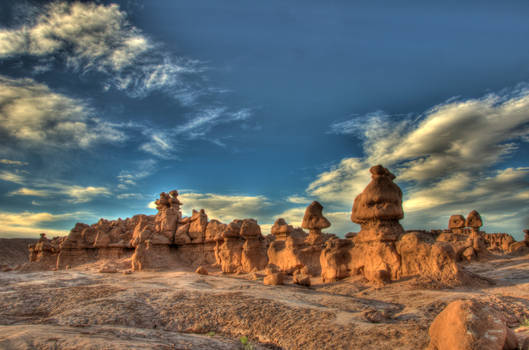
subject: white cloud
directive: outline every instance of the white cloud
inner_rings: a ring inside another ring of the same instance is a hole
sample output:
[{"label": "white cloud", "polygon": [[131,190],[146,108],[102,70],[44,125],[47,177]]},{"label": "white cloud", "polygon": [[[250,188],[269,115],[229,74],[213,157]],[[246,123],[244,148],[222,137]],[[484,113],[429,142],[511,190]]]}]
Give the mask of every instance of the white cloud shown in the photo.
[{"label": "white cloud", "polygon": [[0,164],[10,165],[17,166],[25,166],[29,164],[26,162],[19,161],[15,160],[5,159],[0,159]]},{"label": "white cloud", "polygon": [[238,195],[225,195],[210,193],[194,193],[180,193],[179,198],[183,205],[182,210],[185,215],[190,215],[193,209],[205,209],[210,219],[218,219],[224,222],[229,222],[234,219],[253,218],[257,218],[262,215],[262,208],[272,205],[265,196],[257,195],[258,196]]},{"label": "white cloud", "polygon": [[111,195],[111,191],[108,188],[104,187],[87,186],[87,187],[72,185],[74,186],[61,186],[60,193],[64,194],[70,197],[70,201],[73,203],[85,203],[90,201],[97,197],[103,196],[107,196]]},{"label": "white cloud", "polygon": [[36,189],[23,187],[17,190],[8,193],[9,196],[19,196],[42,197],[52,198],[58,196],[65,196],[69,198],[68,201],[75,204],[88,202],[98,197],[111,195],[112,193],[108,188],[100,186],[99,187],[93,186],[84,186],[60,184],[56,183],[56,184],[51,183],[49,184],[41,184],[42,187]]},{"label": "white cloud", "polygon": [[171,135],[170,133],[163,131],[159,131],[149,130],[144,133],[149,137],[149,140],[141,145],[140,146],[140,150],[151,154],[163,159],[173,159],[176,157],[175,153],[177,153],[178,149],[176,144],[175,135]]},{"label": "white cloud", "polygon": [[36,213],[30,212],[20,212],[16,213],[10,212],[0,212],[0,234],[5,237],[38,237],[40,233],[46,233],[50,235],[66,235],[69,230],[60,230],[45,228],[41,225],[64,220],[75,219],[82,215],[86,215],[86,213],[78,212],[59,214],[53,214],[46,212],[40,212]]},{"label": "white cloud", "polygon": [[18,174],[8,171],[7,171],[3,170],[5,171],[0,171],[0,180],[8,182],[14,182],[12,183],[22,184],[24,181],[24,177]]},{"label": "white cloud", "polygon": [[[155,90],[185,91],[189,89],[183,82],[183,75],[198,71],[197,62],[184,59],[174,59],[162,51],[160,47],[139,30],[128,22],[126,13],[120,10],[117,4],[103,5],[88,3],[58,1],[44,7],[39,15],[30,23],[26,23],[17,29],[0,29],[0,58],[28,55],[40,57],[64,57],[68,66],[76,70],[89,71],[97,71],[107,74],[110,78],[105,84],[107,88],[111,86],[135,96],[142,97]],[[188,93],[186,98],[192,95]]]},{"label": "white cloud", "polygon": [[305,204],[307,205],[311,203],[311,200],[303,196],[299,196],[294,195],[287,197],[287,202],[293,203],[296,204]]},{"label": "white cloud", "polygon": [[7,196],[25,196],[42,197],[46,197],[50,195],[50,192],[47,190],[39,190],[28,188],[22,187],[17,190],[9,192]]},{"label": "white cloud", "polygon": [[526,142],[529,132],[529,90],[522,88],[507,95],[490,94],[482,98],[463,101],[452,101],[432,108],[419,118],[401,117],[391,117],[380,112],[331,125],[331,131],[335,133],[353,134],[362,139],[364,156],[344,159],[328,171],[322,173],[307,187],[307,192],[323,200],[344,207],[351,204],[354,199],[370,181],[369,167],[376,164],[383,164],[397,174],[396,182],[405,187],[405,201],[406,223],[415,227],[440,228],[446,227],[449,214],[458,213],[465,214],[475,208],[483,214],[487,223],[488,216],[495,217],[501,212],[517,213],[510,222],[488,221],[492,229],[520,230],[520,221],[529,214],[527,206],[520,201],[526,196],[529,179],[527,168],[497,169],[501,161],[514,154],[521,142]]},{"label": "white cloud", "polygon": [[135,162],[136,169],[132,170],[122,170],[117,177],[119,182],[118,189],[125,190],[132,186],[136,186],[138,181],[148,177],[155,173],[157,169],[157,162],[153,159],[148,159]]},{"label": "white cloud", "polygon": [[252,114],[249,109],[243,109],[236,111],[229,111],[224,107],[216,107],[212,108],[207,108],[200,111],[192,117],[184,124],[175,128],[175,134],[180,135],[188,139],[195,139],[203,137],[212,130],[212,128],[220,124],[245,121],[250,118]]},{"label": "white cloud", "polygon": [[27,147],[31,146],[46,147],[74,147],[87,148],[97,142],[109,142],[113,143],[125,141],[126,136],[111,124],[92,117],[92,112],[83,102],[51,91],[46,85],[38,83],[31,79],[12,79],[0,76],[0,130],[13,139],[19,141],[20,146]]}]

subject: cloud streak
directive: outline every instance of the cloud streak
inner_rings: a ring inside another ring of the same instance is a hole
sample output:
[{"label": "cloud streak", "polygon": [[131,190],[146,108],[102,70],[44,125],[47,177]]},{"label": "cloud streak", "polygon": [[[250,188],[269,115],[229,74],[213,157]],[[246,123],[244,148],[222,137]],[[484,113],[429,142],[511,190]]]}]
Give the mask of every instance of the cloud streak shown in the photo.
[{"label": "cloud streak", "polygon": [[0,234],[4,237],[37,237],[41,233],[47,233],[51,235],[64,235],[68,233],[68,230],[60,230],[47,228],[45,225],[62,221],[75,219],[88,214],[83,212],[77,212],[58,214],[54,214],[46,212],[26,212],[13,213],[11,212],[0,212]]}]

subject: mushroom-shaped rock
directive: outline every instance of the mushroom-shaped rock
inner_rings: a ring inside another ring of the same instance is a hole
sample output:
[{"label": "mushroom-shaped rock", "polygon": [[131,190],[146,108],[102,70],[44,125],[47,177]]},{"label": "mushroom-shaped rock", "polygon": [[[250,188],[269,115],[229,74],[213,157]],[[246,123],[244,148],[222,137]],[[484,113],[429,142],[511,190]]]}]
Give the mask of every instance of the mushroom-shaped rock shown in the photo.
[{"label": "mushroom-shaped rock", "polygon": [[471,350],[475,349],[492,350],[513,350],[518,348],[517,342],[511,331],[506,325],[505,319],[501,313],[484,303],[474,300],[459,300],[451,303],[435,318],[429,329],[430,343],[427,350],[442,350],[446,349],[457,350]]},{"label": "mushroom-shaped rock", "polygon": [[331,226],[331,223],[324,217],[322,213],[323,207],[319,202],[313,201],[306,209],[303,219],[302,224],[302,228],[309,229],[311,234],[316,234],[321,235],[321,229],[323,229]]},{"label": "mushroom-shaped rock", "polygon": [[449,220],[448,228],[451,230],[454,229],[463,229],[465,226],[465,220],[464,216],[460,215],[452,215]]},{"label": "mushroom-shaped rock", "polygon": [[466,227],[469,227],[474,229],[477,230],[483,225],[482,219],[480,215],[476,210],[472,210],[468,215],[466,221]]},{"label": "mushroom-shaped rock", "polygon": [[402,206],[402,190],[392,181],[395,177],[389,170],[380,165],[371,168],[372,179],[363,192],[356,197],[352,209],[351,220],[356,223],[361,225],[362,229],[358,235],[357,240],[362,241],[395,241],[404,231],[402,226],[397,222],[404,217]]}]

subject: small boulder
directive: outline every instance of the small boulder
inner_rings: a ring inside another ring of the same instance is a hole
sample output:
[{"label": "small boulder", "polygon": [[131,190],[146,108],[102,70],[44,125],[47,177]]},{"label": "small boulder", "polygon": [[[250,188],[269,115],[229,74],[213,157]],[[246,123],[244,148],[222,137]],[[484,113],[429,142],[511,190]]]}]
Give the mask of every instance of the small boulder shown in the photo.
[{"label": "small boulder", "polygon": [[264,279],[263,281],[264,285],[283,285],[284,283],[284,277],[283,273],[279,272],[275,272],[275,273],[268,274]]},{"label": "small boulder", "polygon": [[208,273],[207,269],[203,266],[199,266],[195,271],[195,273],[202,275],[208,275]]},{"label": "small boulder", "polygon": [[505,319],[500,312],[481,302],[474,300],[458,300],[449,304],[434,320],[429,329],[430,343],[427,350],[472,350],[476,349],[485,350],[513,350],[518,348],[518,343],[514,344],[515,338],[509,335],[509,329],[506,324]]}]

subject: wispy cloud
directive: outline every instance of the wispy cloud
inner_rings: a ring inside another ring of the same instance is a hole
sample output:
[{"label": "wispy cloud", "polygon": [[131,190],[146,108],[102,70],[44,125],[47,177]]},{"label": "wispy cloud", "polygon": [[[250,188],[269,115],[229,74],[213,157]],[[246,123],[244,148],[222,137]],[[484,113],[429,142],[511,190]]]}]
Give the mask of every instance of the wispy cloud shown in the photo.
[{"label": "wispy cloud", "polygon": [[311,203],[311,201],[310,199],[303,196],[299,196],[294,195],[287,197],[287,202],[297,204],[305,204],[307,205]]},{"label": "wispy cloud", "polygon": [[168,91],[176,97],[182,96],[182,101],[187,102],[195,94],[188,91],[192,88],[184,83],[185,75],[200,70],[196,61],[180,58],[175,58],[163,51],[160,44],[155,43],[138,29],[128,22],[126,13],[120,10],[117,4],[103,5],[88,3],[57,1],[44,7],[32,22],[23,23],[20,27],[0,30],[0,58],[16,57],[22,55],[29,55],[39,57],[48,57],[58,61],[64,60],[68,67],[83,72],[97,71],[105,74],[109,77],[105,84],[105,88],[113,87],[126,92],[133,97],[143,97],[155,90]]},{"label": "wispy cloud", "polygon": [[54,198],[58,196],[63,196],[68,198],[68,202],[77,204],[89,202],[98,197],[110,196],[112,193],[108,188],[100,186],[84,186],[60,184],[43,184],[40,189],[23,187],[8,193],[9,196],[19,196],[42,197]]},{"label": "wispy cloud", "polygon": [[177,145],[176,135],[173,133],[165,131],[158,131],[147,129],[144,133],[149,139],[138,147],[143,151],[162,159],[175,159],[179,149]]},{"label": "wispy cloud", "polygon": [[117,143],[122,142],[126,139],[125,134],[113,125],[93,117],[91,109],[83,102],[52,91],[45,85],[30,79],[11,79],[0,75],[0,130],[11,139],[19,142],[19,147],[74,147],[87,148],[96,143],[103,142]]},{"label": "wispy cloud", "polygon": [[257,218],[262,215],[262,209],[272,204],[265,196],[258,195],[254,196],[246,195],[226,195],[211,193],[197,193],[191,192],[189,193],[181,193],[179,198],[183,204],[182,209],[184,214],[190,215],[193,209],[205,209],[208,215],[211,219],[215,218],[225,222],[228,222],[234,219],[247,218]]},{"label": "wispy cloud", "polygon": [[455,100],[433,107],[418,118],[389,116],[380,112],[331,125],[331,131],[360,137],[363,142],[364,155],[356,158],[346,158],[329,170],[320,174],[307,188],[308,193],[324,200],[344,206],[350,203],[369,181],[369,166],[380,163],[390,167],[397,175],[397,181],[406,187],[404,207],[407,213],[406,223],[417,227],[430,226],[445,227],[449,214],[460,213],[464,214],[474,208],[482,212],[485,217],[496,217],[500,212],[511,211],[518,218],[509,222],[487,222],[497,228],[516,229],[527,214],[528,208],[521,202],[529,183],[529,174],[526,167],[498,169],[499,163],[517,151],[520,142],[526,142],[529,132],[529,89],[523,87],[505,94],[490,94],[479,99]]},{"label": "wispy cloud", "polygon": [[3,170],[5,171],[0,171],[0,180],[4,181],[9,182],[20,184],[24,183],[24,181],[25,181],[23,176],[19,174]]},{"label": "wispy cloud", "polygon": [[213,127],[222,124],[245,121],[250,118],[252,114],[250,109],[243,109],[235,111],[230,111],[225,107],[216,107],[212,108],[207,108],[202,110],[191,116],[187,122],[175,128],[174,133],[188,139],[194,139],[203,137],[211,131]]},{"label": "wispy cloud", "polygon": [[155,173],[158,165],[157,161],[153,159],[147,159],[135,162],[135,168],[132,170],[122,170],[117,177],[119,183],[117,189],[124,190],[132,186],[136,186],[138,181],[146,178],[150,176]]},{"label": "wispy cloud", "polygon": [[26,162],[14,160],[6,159],[0,159],[0,164],[16,166],[25,166],[29,164]]},{"label": "wispy cloud", "polygon": [[43,232],[52,235],[64,235],[68,233],[68,230],[60,230],[47,228],[44,225],[60,221],[76,219],[82,216],[90,216],[90,214],[85,212],[77,212],[58,214],[54,214],[46,212],[0,212],[0,234],[5,237],[19,237],[23,236],[28,237],[38,237],[39,234]]}]

